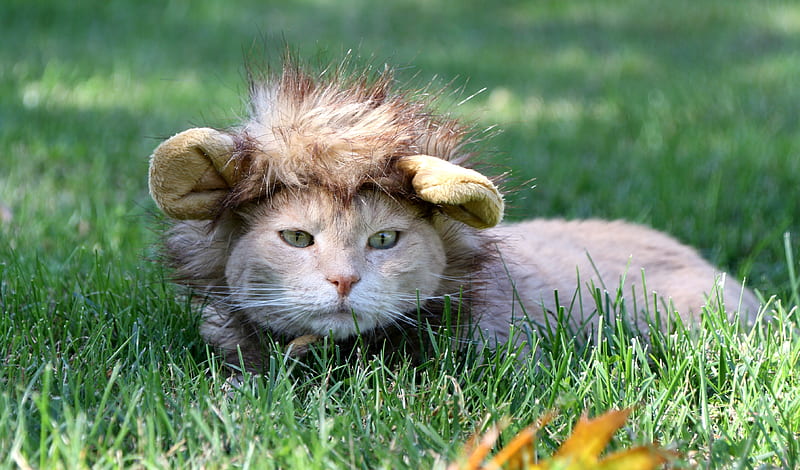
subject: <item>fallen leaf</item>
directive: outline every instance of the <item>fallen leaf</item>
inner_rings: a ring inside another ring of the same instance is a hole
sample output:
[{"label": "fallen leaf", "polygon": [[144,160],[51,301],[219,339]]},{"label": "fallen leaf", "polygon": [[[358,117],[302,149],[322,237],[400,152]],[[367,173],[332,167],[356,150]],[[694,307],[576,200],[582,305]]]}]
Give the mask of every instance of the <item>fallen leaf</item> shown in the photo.
[{"label": "fallen leaf", "polygon": [[481,436],[477,434],[473,435],[465,445],[463,454],[467,456],[460,465],[455,463],[448,466],[448,470],[494,470],[503,468],[511,470],[652,470],[676,457],[675,453],[661,448],[654,444],[636,447],[616,452],[600,458],[601,454],[610,441],[614,433],[624,425],[631,412],[631,408],[620,410],[612,410],[592,419],[585,415],[581,416],[570,435],[552,457],[536,461],[535,444],[537,432],[552,419],[554,413],[548,413],[533,425],[520,431],[506,446],[499,451],[486,463],[486,458],[507,422],[505,421],[493,426]]}]

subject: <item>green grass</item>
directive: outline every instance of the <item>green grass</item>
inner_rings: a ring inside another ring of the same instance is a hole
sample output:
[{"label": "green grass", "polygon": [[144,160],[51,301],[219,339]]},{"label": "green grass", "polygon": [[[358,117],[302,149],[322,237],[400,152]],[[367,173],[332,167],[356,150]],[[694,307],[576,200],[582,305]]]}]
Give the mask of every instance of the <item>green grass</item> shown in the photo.
[{"label": "green grass", "polygon": [[[561,413],[542,435],[538,450],[547,455],[564,438],[581,412],[638,406],[612,446],[619,447],[656,440],[682,453],[677,466],[790,468],[800,466],[800,353],[797,264],[800,235],[800,107],[800,34],[800,6],[793,2],[721,1],[507,2],[489,7],[486,2],[362,1],[237,2],[36,2],[9,0],[0,5],[0,352],[0,466],[11,468],[147,467],[430,468],[456,458],[461,445],[481,423],[513,417],[502,441],[553,407]],[[407,363],[368,358],[345,362],[328,355],[301,367],[276,354],[270,373],[232,393],[225,387],[226,371],[199,340],[196,312],[179,300],[152,258],[156,224],[146,186],[147,156],[162,138],[192,125],[232,125],[243,112],[243,58],[252,48],[280,51],[283,37],[305,57],[335,57],[353,47],[369,62],[401,65],[399,80],[424,83],[434,77],[463,88],[453,101],[487,89],[453,111],[481,127],[499,126],[504,131],[485,145],[493,161],[512,170],[509,218],[548,216],[623,218],[655,226],[698,248],[709,259],[744,278],[766,298],[775,321],[744,334],[710,311],[701,330],[654,337],[654,348],[644,351],[637,337],[614,324],[595,333],[597,347],[574,341],[569,331],[553,330],[537,346],[539,366],[519,367],[504,354],[465,364],[446,346],[415,370]]]}]

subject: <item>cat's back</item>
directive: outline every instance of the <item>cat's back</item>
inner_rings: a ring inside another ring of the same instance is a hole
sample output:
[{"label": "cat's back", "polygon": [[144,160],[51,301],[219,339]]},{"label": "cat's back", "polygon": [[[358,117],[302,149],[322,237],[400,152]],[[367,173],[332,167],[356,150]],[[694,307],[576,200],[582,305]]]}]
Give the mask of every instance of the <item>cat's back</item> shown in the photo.
[{"label": "cat's back", "polygon": [[560,298],[570,300],[580,286],[584,301],[592,306],[590,285],[615,294],[624,278],[624,291],[629,308],[634,301],[640,310],[646,301],[652,302],[652,293],[669,300],[683,317],[695,316],[706,303],[709,295],[716,296],[716,287],[723,286],[725,308],[731,312],[738,309],[741,296],[743,310],[755,313],[759,302],[748,289],[743,292],[740,283],[730,276],[726,276],[706,261],[693,249],[663,233],[647,227],[622,221],[542,219],[528,221],[500,226],[492,230],[492,236],[497,239],[503,265],[497,267],[493,279],[500,279],[499,271],[504,271],[512,280],[520,298],[529,310],[536,311],[543,305],[548,309],[554,309],[553,290],[559,290]]},{"label": "cat's back", "polygon": [[588,260],[587,252],[594,262],[603,265],[610,263],[616,264],[621,260],[625,262],[633,255],[638,263],[657,264],[670,263],[670,268],[677,268],[678,264],[686,267],[694,265],[710,266],[691,248],[663,233],[648,227],[619,220],[611,221],[595,219],[575,220],[553,219],[534,219],[528,221],[503,225],[496,228],[493,234],[501,240],[506,249],[525,259],[538,264],[543,258],[551,262],[561,259],[566,261],[579,260]]}]

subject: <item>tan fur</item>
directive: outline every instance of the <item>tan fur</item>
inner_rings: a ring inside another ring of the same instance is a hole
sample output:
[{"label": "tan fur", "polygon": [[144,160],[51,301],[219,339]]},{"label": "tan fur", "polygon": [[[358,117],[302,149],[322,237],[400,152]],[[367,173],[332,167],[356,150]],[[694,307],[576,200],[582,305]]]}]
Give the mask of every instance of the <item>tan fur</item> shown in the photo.
[{"label": "tan fur", "polygon": [[[754,295],[704,261],[695,251],[652,229],[622,222],[538,220],[479,230],[496,224],[502,215],[502,199],[491,180],[463,166],[470,137],[465,128],[453,120],[435,115],[422,97],[393,91],[389,71],[371,81],[361,75],[347,76],[338,71],[314,79],[290,63],[279,78],[252,84],[252,117],[240,127],[228,131],[190,130],[161,145],[171,152],[156,152],[152,166],[182,167],[159,161],[177,156],[197,163],[200,172],[189,176],[174,194],[168,180],[177,171],[156,174],[154,199],[178,206],[180,214],[166,212],[174,218],[203,219],[177,221],[165,236],[166,257],[178,281],[205,294],[201,335],[233,362],[240,352],[249,368],[262,367],[269,335],[305,348],[312,337],[329,336],[338,341],[349,340],[358,332],[378,338],[390,335],[390,330],[417,327],[420,319],[434,323],[441,319],[446,296],[461,300],[461,321],[478,326],[477,338],[492,343],[506,341],[512,324],[535,329],[558,313],[554,290],[578,329],[597,324],[594,286],[614,298],[623,278],[624,308],[639,328],[646,330],[641,311],[660,316],[669,302],[686,321],[692,323],[705,304],[724,294],[723,306],[730,315],[739,310],[749,320],[759,307]],[[386,231],[398,232],[398,244],[388,249],[371,248],[368,237]],[[280,233],[287,230],[305,232],[315,241],[307,247],[290,246]],[[197,144],[194,139],[205,134],[231,152],[216,155],[219,146]],[[187,199],[201,197],[204,209],[195,213]],[[221,177],[209,179],[206,171],[215,167]],[[171,146],[177,141],[191,142],[185,149]],[[663,302],[653,302],[656,293]]]},{"label": "tan fur", "polygon": [[[573,327],[596,326],[598,319],[594,297],[597,292],[615,302],[620,288],[629,322],[640,331],[648,332],[648,322],[674,308],[688,325],[695,323],[704,306],[720,307],[716,300],[723,299],[722,306],[732,318],[736,312],[742,312],[743,321],[751,322],[759,307],[758,299],[733,278],[720,271],[701,258],[695,251],[664,234],[649,228],[620,221],[586,220],[572,221],[538,219],[491,229],[491,234],[498,242],[499,262],[486,267],[485,279],[490,279],[480,297],[481,326],[490,338],[497,335],[503,338],[512,319],[529,320],[541,326],[548,314],[554,319],[559,306],[555,302],[554,291],[558,291],[560,304],[572,315]],[[510,298],[518,299],[513,306],[513,313],[508,312]],[[612,313],[622,308],[618,305],[611,305]]]}]

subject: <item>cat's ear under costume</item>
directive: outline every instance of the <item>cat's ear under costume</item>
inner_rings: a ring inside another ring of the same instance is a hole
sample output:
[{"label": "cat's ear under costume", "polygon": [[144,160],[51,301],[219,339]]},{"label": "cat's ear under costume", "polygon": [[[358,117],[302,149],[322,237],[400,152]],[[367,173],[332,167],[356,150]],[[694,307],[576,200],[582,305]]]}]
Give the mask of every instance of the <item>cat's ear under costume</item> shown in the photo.
[{"label": "cat's ear under costume", "polygon": [[504,208],[503,198],[497,188],[487,177],[476,171],[462,167],[436,157],[424,155],[414,155],[401,158],[397,164],[401,170],[412,176],[412,186],[419,197],[424,200],[441,206],[443,211],[449,216],[476,228],[488,228],[496,225],[502,220]]},{"label": "cat's ear under costume", "polygon": [[193,128],[175,135],[158,146],[151,157],[149,175],[150,193],[157,204],[168,216],[178,219],[211,219],[219,202],[229,193],[236,180],[236,170],[230,161],[234,148],[234,141],[230,135],[211,128]]}]

